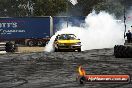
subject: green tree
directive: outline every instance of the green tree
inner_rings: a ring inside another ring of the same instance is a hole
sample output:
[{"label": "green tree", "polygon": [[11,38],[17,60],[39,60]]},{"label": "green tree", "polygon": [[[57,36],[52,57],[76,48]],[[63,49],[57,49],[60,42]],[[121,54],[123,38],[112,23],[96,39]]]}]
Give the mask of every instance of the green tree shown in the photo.
[{"label": "green tree", "polygon": [[0,16],[3,17],[9,16],[12,17],[16,17],[31,16],[54,16],[62,12],[65,12],[66,10],[66,0],[0,0]]},{"label": "green tree", "polygon": [[75,5],[75,6],[71,4],[68,0],[0,0],[0,17],[16,17],[33,16],[56,16],[61,15],[66,16],[67,14],[71,16],[87,16],[93,9],[97,11],[97,12],[104,11],[108,12],[112,14],[114,14],[118,17],[119,17],[123,14],[124,6],[126,7],[126,10],[129,9],[132,4],[132,0],[78,0],[78,4]]},{"label": "green tree", "polygon": [[77,16],[75,15],[79,16],[83,16],[81,15],[86,16],[93,10],[93,6],[95,6],[98,2],[99,4],[100,0],[78,0],[78,5],[77,3],[74,7],[71,3],[69,8],[71,15]]},{"label": "green tree", "polygon": [[58,14],[66,11],[66,0],[36,0],[35,2],[34,11],[34,15],[37,16],[54,16],[58,15]]},{"label": "green tree", "polygon": [[127,11],[131,6],[132,2],[132,0],[100,0],[100,2],[96,5],[93,7],[97,12],[104,11],[108,12],[112,14],[113,14],[118,18],[124,14],[124,7],[125,7]]}]

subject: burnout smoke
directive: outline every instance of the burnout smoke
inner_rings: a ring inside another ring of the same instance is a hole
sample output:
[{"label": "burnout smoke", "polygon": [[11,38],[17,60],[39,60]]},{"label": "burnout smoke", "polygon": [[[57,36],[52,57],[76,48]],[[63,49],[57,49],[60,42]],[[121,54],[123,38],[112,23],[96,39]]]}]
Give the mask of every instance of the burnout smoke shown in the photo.
[{"label": "burnout smoke", "polygon": [[86,23],[81,23],[79,24],[84,26],[80,27],[76,27],[74,25],[74,27],[69,25],[68,28],[63,28],[59,31],[55,33],[55,34],[51,39],[48,45],[46,46],[45,51],[50,52],[54,50],[53,47],[53,42],[55,38],[58,34],[67,33],[72,33],[76,35],[81,41],[82,45],[82,51],[87,50],[94,49],[109,48],[113,48],[115,44],[116,45],[118,44],[120,45],[124,43],[124,39],[123,36],[124,38],[123,32],[124,34],[124,28],[123,24],[118,22],[113,16],[105,12],[101,12],[98,14],[97,15],[94,11],[86,17],[85,22]]}]

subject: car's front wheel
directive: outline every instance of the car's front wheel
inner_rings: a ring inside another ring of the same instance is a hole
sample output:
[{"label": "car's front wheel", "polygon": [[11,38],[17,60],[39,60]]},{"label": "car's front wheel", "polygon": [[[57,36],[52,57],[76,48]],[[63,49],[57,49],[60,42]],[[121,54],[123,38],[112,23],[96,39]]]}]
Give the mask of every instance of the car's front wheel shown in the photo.
[{"label": "car's front wheel", "polygon": [[80,49],[79,47],[78,52],[81,52],[81,48]]}]

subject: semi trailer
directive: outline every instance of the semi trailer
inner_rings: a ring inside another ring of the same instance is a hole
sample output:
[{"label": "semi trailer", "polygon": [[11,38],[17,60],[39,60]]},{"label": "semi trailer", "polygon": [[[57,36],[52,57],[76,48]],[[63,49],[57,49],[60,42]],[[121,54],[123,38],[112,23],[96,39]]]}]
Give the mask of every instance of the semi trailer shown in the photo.
[{"label": "semi trailer", "polygon": [[23,17],[25,18],[0,18],[0,41],[13,41],[17,44],[21,44],[30,46],[39,45],[43,45],[47,42],[49,37],[51,36],[51,32],[50,27],[51,17],[27,17],[29,18]]},{"label": "semi trailer", "polygon": [[62,23],[67,23],[68,26],[69,24],[73,26],[78,26],[82,25],[79,23],[83,23],[85,21],[85,17],[83,16],[75,17],[69,16],[56,16],[52,17],[50,16],[46,16],[44,17],[6,17],[0,18],[0,42],[4,42],[8,43],[7,45],[12,42],[14,44],[28,46],[45,46],[46,44],[50,39],[53,34],[54,36],[54,33],[62,28]]}]

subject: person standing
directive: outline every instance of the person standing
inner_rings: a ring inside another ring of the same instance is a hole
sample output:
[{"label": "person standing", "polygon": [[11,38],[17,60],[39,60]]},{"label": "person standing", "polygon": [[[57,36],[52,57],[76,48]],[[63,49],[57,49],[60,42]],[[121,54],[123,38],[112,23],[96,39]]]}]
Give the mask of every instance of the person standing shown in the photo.
[{"label": "person standing", "polygon": [[128,32],[126,34],[127,39],[128,43],[131,43],[132,35],[131,31],[129,29]]}]

